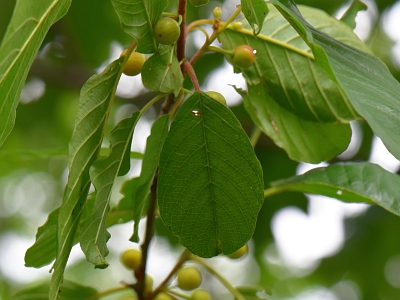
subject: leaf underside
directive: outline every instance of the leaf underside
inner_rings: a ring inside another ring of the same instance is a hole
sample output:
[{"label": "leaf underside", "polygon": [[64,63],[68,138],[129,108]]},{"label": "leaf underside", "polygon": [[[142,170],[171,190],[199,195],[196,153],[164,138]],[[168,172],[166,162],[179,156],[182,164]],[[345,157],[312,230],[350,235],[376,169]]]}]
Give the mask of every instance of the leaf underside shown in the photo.
[{"label": "leaf underside", "polygon": [[180,108],[175,117],[161,154],[159,171],[158,192],[158,200],[161,218],[174,234],[178,236],[182,244],[195,254],[204,257],[211,257],[223,253],[228,254],[237,250],[249,240],[253,233],[257,216],[263,202],[263,186],[262,171],[248,138],[237,119],[227,107],[210,98],[206,94],[195,92]]}]

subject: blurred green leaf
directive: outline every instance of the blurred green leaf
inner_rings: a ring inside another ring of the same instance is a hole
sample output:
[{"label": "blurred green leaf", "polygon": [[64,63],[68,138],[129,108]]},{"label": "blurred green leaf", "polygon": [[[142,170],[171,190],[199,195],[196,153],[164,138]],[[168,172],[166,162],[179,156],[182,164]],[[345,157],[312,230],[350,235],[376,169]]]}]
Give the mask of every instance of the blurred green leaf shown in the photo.
[{"label": "blurred green leaf", "polygon": [[90,185],[89,169],[97,157],[100,149],[108,116],[115,92],[121,74],[120,65],[123,58],[120,58],[111,63],[101,74],[92,76],[82,88],[80,100],[73,133],[69,146],[69,173],[68,182],[65,190],[63,202],[60,208],[57,233],[58,239],[57,257],[53,267],[54,271],[51,282],[49,299],[56,299],[70,251],[74,243],[76,232],[80,221],[81,213],[85,203]]},{"label": "blurred green leaf", "polygon": [[259,300],[266,299],[270,298],[266,295],[271,295],[271,291],[269,289],[261,288],[263,287],[245,286],[241,286],[239,287],[235,287],[244,297],[247,300]]},{"label": "blurred green leaf", "polygon": [[[67,280],[62,284],[60,291],[61,290],[59,297],[56,299],[63,300],[82,300],[97,299],[96,295],[98,294],[97,290],[93,288],[84,286]],[[48,300],[49,288],[48,282],[34,287],[25,289],[20,291],[13,295],[12,300]]]},{"label": "blurred green leaf", "polygon": [[267,15],[269,11],[267,4],[263,1],[257,0],[241,0],[241,6],[242,12],[251,26],[255,35],[259,34],[262,28],[264,21],[264,20]]},{"label": "blurred green leaf", "polygon": [[168,5],[168,0],[159,0],[155,1],[151,0],[145,0],[141,1],[133,0],[127,0],[123,1],[117,0],[111,0],[114,8],[120,19],[123,30],[135,38],[138,42],[137,51],[143,53],[154,53],[157,49],[157,44],[153,35],[153,30],[156,23],[161,17],[162,13]]},{"label": "blurred green leaf", "polygon": [[353,0],[353,1],[349,7],[343,15],[340,20],[347,25],[353,30],[356,26],[356,22],[355,20],[358,13],[358,12],[363,11],[367,9],[367,5],[362,2],[358,0]]},{"label": "blurred green leaf", "polygon": [[175,54],[174,47],[167,45],[162,45],[157,53],[151,56],[143,65],[141,73],[143,85],[151,90],[164,93],[174,93],[176,97],[179,93],[183,83],[183,77],[180,69],[180,65]]},{"label": "blurred green leaf", "polygon": [[170,132],[166,140],[161,154],[159,171],[158,192],[158,201],[162,220],[171,231],[180,238],[182,244],[195,254],[204,257],[216,256],[221,253],[229,254],[240,248],[253,234],[258,213],[263,202],[260,190],[263,186],[262,171],[248,138],[237,119],[227,107],[212,99],[205,94],[196,92],[186,100],[177,113],[171,125]]},{"label": "blurred green leaf", "polygon": [[[116,177],[126,173],[130,168],[130,160],[129,156],[127,162],[125,159],[126,155],[130,153],[131,142],[133,133],[140,114],[139,112],[135,112],[131,117],[120,121],[110,134],[110,156],[100,159],[94,162],[90,169],[90,178],[96,190],[96,198],[92,214],[88,217],[83,226],[84,230],[81,235],[80,243],[82,249],[85,254],[88,261],[95,265],[96,268],[104,268],[108,266],[105,258],[108,254],[108,250],[106,244],[110,236],[106,229],[106,215],[109,209],[109,202],[113,185]],[[127,171],[121,173],[124,168]],[[128,166],[124,167],[124,163]]]},{"label": "blurred green leaf", "polygon": [[12,18],[9,24],[0,46],[0,126],[1,130],[0,135],[0,147],[13,128],[15,121],[15,111],[19,101],[19,97],[25,82],[30,67],[49,28],[67,12],[72,0],[39,0],[37,1],[17,1]]},{"label": "blurred green leaf", "polygon": [[400,216],[400,199],[399,194],[400,180],[400,176],[389,172],[378,165],[367,162],[361,163],[339,163],[323,168],[314,169],[302,175],[289,178],[271,183],[272,187],[281,190],[285,190],[298,191],[306,193],[322,195],[338,199],[345,202],[358,202],[379,205],[392,213]]},{"label": "blurred green leaf", "polygon": [[344,151],[350,141],[351,133],[349,124],[321,123],[303,119],[282,107],[272,100],[265,85],[259,84],[257,85],[248,85],[248,93],[242,90],[237,89],[244,99],[245,108],[257,126],[273,140],[278,146],[283,148],[292,160],[301,161],[312,163],[318,163],[322,161],[327,160]]},{"label": "blurred green leaf", "polygon": [[[259,35],[255,36],[249,24],[242,19],[243,29],[238,29],[236,25],[229,26],[219,37],[225,49],[233,49],[242,44],[247,44],[257,51],[255,63],[247,69],[241,70],[249,85],[264,84],[271,98],[280,106],[306,120],[322,122],[340,122],[345,123],[359,117],[345,95],[314,60],[311,50],[283,16],[271,5],[269,14]],[[348,26],[322,11],[308,7],[300,7],[309,22],[326,33],[346,43],[365,51],[369,51],[367,46],[360,40]]]},{"label": "blurred green leaf", "polygon": [[388,149],[396,158],[400,159],[400,145],[398,141],[398,136],[400,125],[400,103],[398,100],[400,97],[400,83],[394,79],[385,65],[377,58],[367,53],[340,42],[325,34],[310,25],[302,16],[292,0],[273,0],[270,2],[277,6],[280,11],[308,44],[312,50],[317,63],[324,69],[331,79],[335,81],[342,91],[349,99],[356,110],[369,124],[377,136],[381,138],[383,142]]}]

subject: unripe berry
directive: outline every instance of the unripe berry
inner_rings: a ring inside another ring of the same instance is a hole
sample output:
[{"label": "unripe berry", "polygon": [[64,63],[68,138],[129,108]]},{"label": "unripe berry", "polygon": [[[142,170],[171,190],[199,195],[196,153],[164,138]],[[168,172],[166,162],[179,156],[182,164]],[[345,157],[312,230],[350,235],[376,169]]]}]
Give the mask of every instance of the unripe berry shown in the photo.
[{"label": "unripe berry", "polygon": [[142,67],[146,60],[146,58],[144,54],[133,51],[128,59],[123,71],[124,74],[130,76],[134,76],[140,74]]},{"label": "unripe berry", "polygon": [[165,293],[160,293],[153,299],[156,300],[173,300],[173,298],[167,294]]},{"label": "unripe berry", "polygon": [[146,274],[145,277],[145,283],[144,294],[147,295],[152,292],[153,286],[153,279],[150,275]]},{"label": "unripe berry", "polygon": [[241,68],[247,68],[251,66],[254,63],[255,59],[254,49],[251,46],[247,45],[239,45],[233,50],[232,61],[233,65],[234,65]]},{"label": "unripe berry", "polygon": [[217,101],[226,106],[227,104],[225,97],[221,94],[215,91],[207,91],[206,94],[211,98]]},{"label": "unripe berry", "polygon": [[191,294],[190,299],[191,300],[210,300],[212,299],[210,293],[208,291],[201,289],[197,289]]},{"label": "unripe berry", "polygon": [[222,8],[220,6],[216,6],[213,11],[213,15],[215,19],[218,19],[222,14]]},{"label": "unripe berry", "polygon": [[190,2],[192,5],[197,7],[200,6],[207,4],[210,1],[208,0],[190,0]]},{"label": "unripe berry", "polygon": [[135,249],[127,249],[121,256],[121,261],[123,265],[127,268],[131,270],[137,270],[141,264],[142,254],[141,250]]},{"label": "unripe berry", "polygon": [[228,255],[229,258],[233,259],[237,259],[241,257],[247,253],[248,251],[248,247],[246,243],[245,245],[240,248],[236,251]]},{"label": "unripe berry", "polygon": [[174,44],[178,39],[180,35],[180,28],[177,22],[169,17],[167,17],[160,19],[156,24],[154,30],[154,36],[157,41],[161,44],[170,45]]},{"label": "unripe berry", "polygon": [[186,290],[192,290],[196,288],[201,284],[202,278],[201,274],[198,270],[198,269],[194,267],[188,266],[189,267],[185,267],[178,270],[177,275],[178,285],[181,289]]}]

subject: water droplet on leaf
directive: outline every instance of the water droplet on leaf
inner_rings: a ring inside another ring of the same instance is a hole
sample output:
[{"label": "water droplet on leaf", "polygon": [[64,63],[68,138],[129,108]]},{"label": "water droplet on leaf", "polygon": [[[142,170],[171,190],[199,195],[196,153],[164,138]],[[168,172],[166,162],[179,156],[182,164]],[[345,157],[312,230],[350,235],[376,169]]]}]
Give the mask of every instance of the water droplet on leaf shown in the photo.
[{"label": "water droplet on leaf", "polygon": [[197,110],[192,110],[192,115],[195,116],[199,116],[202,114]]}]

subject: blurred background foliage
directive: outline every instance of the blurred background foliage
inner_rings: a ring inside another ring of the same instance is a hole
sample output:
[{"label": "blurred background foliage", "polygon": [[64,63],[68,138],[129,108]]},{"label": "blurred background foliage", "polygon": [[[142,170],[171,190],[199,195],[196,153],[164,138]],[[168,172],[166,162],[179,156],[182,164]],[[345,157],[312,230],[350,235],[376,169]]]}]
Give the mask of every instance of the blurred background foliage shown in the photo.
[{"label": "blurred background foliage", "polygon": [[[9,299],[14,292],[43,280],[48,280],[49,276],[44,272],[23,270],[23,253],[33,242],[37,227],[44,222],[48,213],[60,204],[66,179],[68,141],[71,135],[81,87],[89,77],[110,61],[114,45],[125,47],[131,42],[131,38],[121,30],[119,22],[110,2],[103,0],[73,1],[68,14],[51,28],[30,71],[17,113],[16,126],[0,151],[0,299]],[[297,193],[286,193],[267,198],[259,215],[256,232],[250,245],[251,253],[247,259],[253,261],[249,273],[241,272],[235,274],[242,277],[238,282],[258,284],[273,290],[272,299],[400,299],[400,237],[397,233],[400,223],[400,219],[377,207],[369,208],[365,213],[345,218],[343,226],[345,241],[331,256],[318,259],[311,269],[295,270],[281,259],[275,242],[271,223],[277,212],[286,207],[295,207],[307,213],[309,208],[307,196]],[[382,22],[386,12],[395,4],[394,0],[381,0],[367,3],[376,6],[375,17],[370,19],[372,29],[364,40],[386,64],[396,78],[400,80],[400,68],[394,64],[392,48],[394,43],[383,29]],[[78,254],[68,270],[67,279],[102,289],[118,284],[118,280],[131,281],[131,275],[119,266],[103,271],[95,270]],[[264,170],[265,183],[294,175],[298,167],[297,163],[290,160],[284,152],[263,135],[255,149]],[[136,92],[116,99],[112,120],[120,118],[121,111],[142,107],[153,95],[149,92],[137,87]],[[206,87],[209,73],[215,68],[221,67],[225,59],[219,54],[208,54],[194,66],[200,82]],[[189,6],[188,19],[209,18],[214,5],[224,4],[224,17],[234,10],[238,1],[220,0],[199,9]],[[181,250],[177,240],[167,232],[162,222],[157,220],[157,230],[160,248],[173,251],[166,259],[173,260],[175,251]],[[366,124],[360,124],[363,134],[363,140],[360,148],[351,160],[368,160],[371,149],[372,133]],[[323,9],[332,15],[348,2],[343,0],[330,1],[304,0],[295,2]],[[15,0],[0,0],[0,40],[4,34],[14,6]],[[231,107],[249,133],[252,129],[252,124],[242,104]],[[117,246],[111,246],[110,261],[118,266],[118,256],[129,243],[117,240]],[[131,225],[123,227],[119,225],[113,228],[112,233],[118,235],[118,230],[129,230],[123,235],[126,241],[130,235]],[[220,287],[206,280],[205,285],[217,294]],[[187,52],[194,53],[198,43],[190,43]],[[150,123],[157,114],[146,115]],[[170,4],[170,11],[175,10],[174,5]],[[173,261],[164,264],[172,265]]]}]

